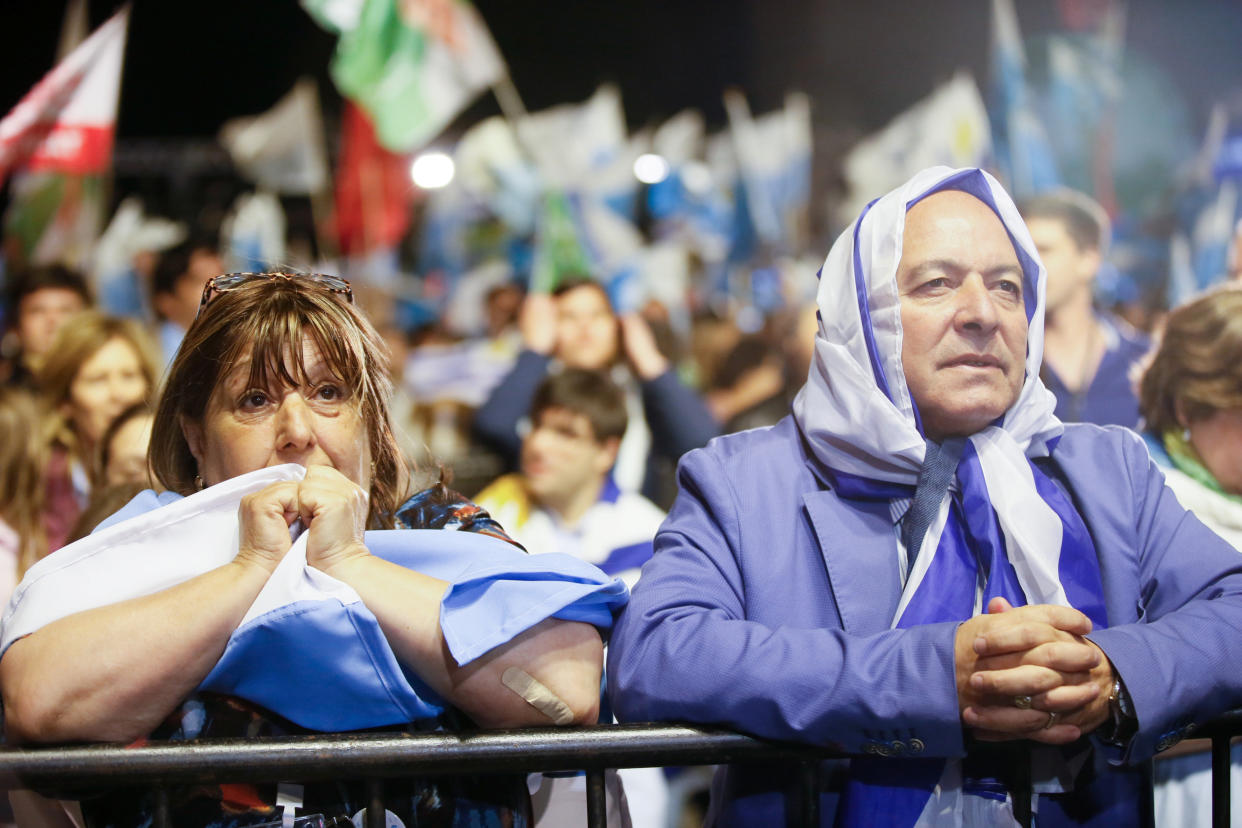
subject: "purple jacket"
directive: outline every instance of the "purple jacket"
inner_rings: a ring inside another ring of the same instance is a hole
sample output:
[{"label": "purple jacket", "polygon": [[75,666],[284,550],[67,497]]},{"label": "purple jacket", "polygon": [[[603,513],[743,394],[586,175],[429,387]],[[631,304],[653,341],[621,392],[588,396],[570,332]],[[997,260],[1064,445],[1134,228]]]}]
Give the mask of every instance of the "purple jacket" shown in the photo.
[{"label": "purple jacket", "polygon": [[[819,474],[791,417],[772,427],[720,438],[683,458],[679,471],[680,493],[610,643],[608,664],[611,701],[621,721],[669,720],[719,724],[773,738],[828,745],[850,753],[874,752],[877,745],[910,755],[957,757],[968,753],[958,711],[953,650],[956,621],[894,631],[889,626],[900,596],[896,535],[887,502],[846,501]],[[1140,767],[1114,770],[1120,752],[1092,741],[1094,758],[1078,785],[1092,821],[1108,824],[1110,802],[1134,799],[1150,791],[1144,760],[1187,735],[1194,725],[1242,702],[1242,556],[1179,506],[1137,436],[1123,429],[1070,425],[1043,468],[1069,492],[1092,534],[1100,560],[1110,627],[1091,634],[1126,682],[1141,725],[1124,758]],[[734,767],[717,773],[711,819],[717,824],[781,824],[794,810],[797,777],[787,769]],[[840,769],[827,762],[821,805],[825,825],[832,825]],[[1040,825],[1059,824],[1060,808],[1042,798]]]}]

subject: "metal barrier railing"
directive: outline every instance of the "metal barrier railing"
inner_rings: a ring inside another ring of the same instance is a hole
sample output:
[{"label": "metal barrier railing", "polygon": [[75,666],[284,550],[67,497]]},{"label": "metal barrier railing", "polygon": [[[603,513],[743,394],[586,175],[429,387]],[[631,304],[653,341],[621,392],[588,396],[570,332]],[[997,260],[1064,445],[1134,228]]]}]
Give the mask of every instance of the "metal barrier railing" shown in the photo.
[{"label": "metal barrier railing", "polygon": [[[367,828],[383,828],[383,780],[403,776],[431,776],[452,774],[582,770],[587,774],[587,824],[593,828],[605,826],[604,771],[610,768],[725,764],[758,760],[799,762],[801,770],[799,825],[819,824],[818,770],[821,759],[842,758],[843,754],[799,745],[765,741],[726,730],[654,724],[469,732],[335,734],[265,739],[230,739],[152,743],[134,747],[109,745],[33,748],[0,748],[0,787],[87,790],[120,787],[149,787],[157,792],[156,826],[169,827],[166,788],[189,783],[243,781],[262,782],[364,779],[368,788]],[[1221,717],[1195,733],[1212,739],[1213,791],[1213,825],[1222,828],[1229,824],[1229,739],[1242,733],[1242,710]],[[1015,794],[1015,808],[1029,825],[1029,790]]]}]

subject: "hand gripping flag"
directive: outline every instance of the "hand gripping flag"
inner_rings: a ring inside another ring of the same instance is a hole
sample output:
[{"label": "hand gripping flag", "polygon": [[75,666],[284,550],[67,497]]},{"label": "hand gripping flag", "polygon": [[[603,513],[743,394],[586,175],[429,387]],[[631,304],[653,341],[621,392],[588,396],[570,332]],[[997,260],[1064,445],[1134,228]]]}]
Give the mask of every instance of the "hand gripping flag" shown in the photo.
[{"label": "hand gripping flag", "polygon": [[[352,587],[307,564],[304,532],[279,564],[229,640],[221,658],[199,688],[247,699],[312,730],[339,731],[394,725],[436,716],[447,703],[398,662],[376,619]],[[0,654],[17,639],[67,615],[160,591],[229,562],[236,554],[239,528],[237,512],[241,497],[277,481],[301,479],[306,469],[290,464],[251,472],[184,498],[146,491],[122,511],[135,516],[112,524],[36,563],[18,586],[0,625]],[[450,583],[441,603],[440,626],[453,659],[464,665],[549,617],[590,623],[606,631],[627,598],[626,586],[580,560],[559,554],[526,555],[509,543],[476,533],[435,530],[367,531],[366,543],[372,554]]]}]

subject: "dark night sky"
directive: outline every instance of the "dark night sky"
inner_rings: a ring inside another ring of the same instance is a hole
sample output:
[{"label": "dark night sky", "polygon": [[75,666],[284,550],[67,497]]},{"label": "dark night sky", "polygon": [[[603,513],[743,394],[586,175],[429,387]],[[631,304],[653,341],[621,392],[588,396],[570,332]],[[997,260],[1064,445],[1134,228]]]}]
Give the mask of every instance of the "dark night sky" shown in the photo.
[{"label": "dark night sky", "polygon": [[[703,107],[711,122],[721,122],[720,91],[731,84],[743,87],[758,111],[777,105],[786,88],[801,88],[811,92],[817,123],[874,129],[962,65],[984,78],[987,64],[989,0],[831,2],[806,0],[629,0],[625,2],[476,0],[512,70],[515,82],[531,110],[588,96],[601,80],[619,81],[633,127],[656,121],[686,106]],[[317,27],[293,0],[135,0],[127,54],[119,127],[121,137],[210,136],[227,117],[258,112],[270,105],[303,73],[320,76],[328,112],[336,108],[335,94],[325,76],[335,38]],[[1242,4],[1225,0],[1132,0],[1126,45],[1145,54],[1173,76],[1197,113],[1242,77]],[[6,112],[52,64],[63,4],[57,0],[0,2],[0,112]],[[1025,35],[1034,35],[1056,26],[1055,0],[1019,0],[1018,12]],[[114,0],[93,0],[92,23],[103,21],[119,3]],[[485,100],[462,121],[492,112],[495,106]]]},{"label": "dark night sky", "polygon": [[[515,3],[510,0],[483,0],[477,2],[511,68],[514,80],[529,109],[587,97],[602,80],[620,81],[631,117],[643,122],[700,102],[719,111],[719,93],[727,85],[745,82],[747,11],[742,0],[679,4],[645,0],[623,3]],[[337,108],[336,96],[326,72],[336,38],[317,27],[294,0],[136,0],[132,14],[118,127],[121,138],[212,134],[229,117],[263,111],[305,73],[319,76],[328,112]],[[46,0],[0,11],[0,54],[5,55],[0,85],[0,111],[7,111],[52,65],[62,7],[58,0]],[[119,4],[94,0],[91,23],[100,23]],[[489,99],[463,120],[496,111]]]},{"label": "dark night sky", "polygon": [[[619,82],[631,128],[654,124],[687,106],[701,107],[712,126],[724,123],[719,93],[731,84],[743,88],[757,113],[778,105],[787,89],[808,91],[815,123],[822,134],[855,137],[875,129],[962,67],[987,80],[990,0],[868,0],[864,3],[824,0],[628,0],[623,2],[596,0],[475,0],[511,67],[513,79],[530,110],[587,98],[601,81]],[[340,100],[326,75],[335,37],[317,27],[294,0],[134,0],[118,127],[120,140],[172,136],[210,138],[227,118],[264,111],[304,74],[317,76],[330,125]],[[1236,0],[1130,0],[1126,48],[1170,76],[1190,112],[1194,130],[1200,130],[1212,102],[1242,86],[1242,4]],[[0,0],[0,113],[6,112],[52,65],[64,0]],[[1059,0],[1017,0],[1020,24],[1028,38],[1057,28]],[[499,110],[488,96],[457,120],[459,128]],[[92,24],[100,23],[119,5],[118,0],[92,0]]]}]

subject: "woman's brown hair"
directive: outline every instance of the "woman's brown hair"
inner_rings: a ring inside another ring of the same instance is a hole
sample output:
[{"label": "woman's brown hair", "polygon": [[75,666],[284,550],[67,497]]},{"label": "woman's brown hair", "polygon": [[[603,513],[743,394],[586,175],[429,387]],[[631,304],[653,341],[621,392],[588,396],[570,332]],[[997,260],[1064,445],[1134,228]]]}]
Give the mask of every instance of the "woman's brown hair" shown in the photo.
[{"label": "woman's brown hair", "polygon": [[0,387],[0,444],[0,517],[17,533],[19,540],[17,575],[19,580],[27,569],[46,553],[47,545],[42,521],[45,489],[43,471],[46,461],[46,443],[30,437],[38,432],[43,413],[36,399],[27,391],[14,387]]},{"label": "woman's brown hair", "polygon": [[1217,289],[1172,311],[1168,316],[1160,343],[1142,378],[1140,386],[1140,408],[1148,429],[1158,433],[1182,429],[1219,411],[1242,407],[1242,288],[1230,286]]},{"label": "woman's brown hair", "polygon": [[250,386],[302,386],[307,381],[302,349],[304,340],[313,344],[330,370],[348,389],[366,427],[374,469],[371,484],[369,525],[389,528],[410,480],[389,422],[388,399],[391,392],[387,348],[378,332],[354,306],[314,283],[288,273],[289,278],[257,279],[214,295],[190,327],[173,362],[157,406],[150,447],[150,463],[157,479],[171,491],[190,495],[196,488],[197,465],[182,430],[182,422],[202,423],[211,395],[233,365],[250,356]]}]

